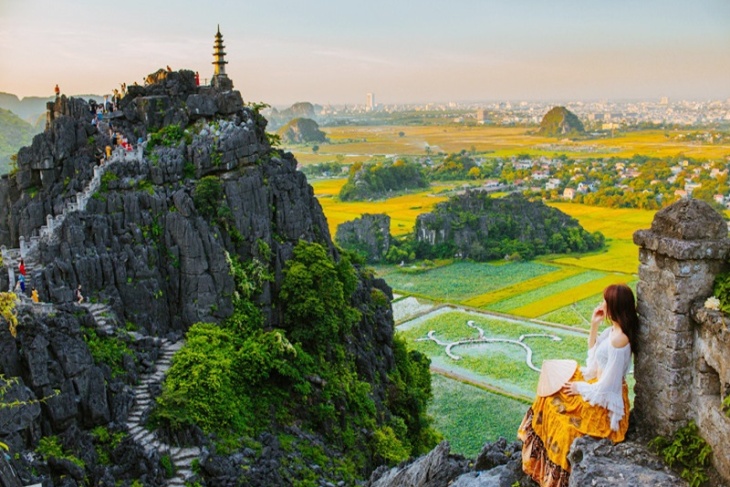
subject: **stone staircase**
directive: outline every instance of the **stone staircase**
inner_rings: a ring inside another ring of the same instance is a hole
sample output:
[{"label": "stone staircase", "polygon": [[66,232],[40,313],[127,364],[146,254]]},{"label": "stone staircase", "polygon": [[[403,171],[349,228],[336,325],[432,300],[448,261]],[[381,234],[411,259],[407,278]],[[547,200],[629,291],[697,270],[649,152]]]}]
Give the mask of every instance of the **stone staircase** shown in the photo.
[{"label": "stone staircase", "polygon": [[19,240],[20,248],[9,249],[4,246],[0,247],[0,254],[8,271],[8,290],[12,292],[14,288],[16,280],[15,272],[18,267],[20,257],[25,258],[26,268],[26,288],[31,289],[28,276],[33,275],[28,271],[28,267],[39,268],[33,265],[38,254],[39,242],[43,240],[53,242],[57,237],[57,231],[62,225],[68,214],[78,211],[84,211],[91,197],[97,192],[101,185],[101,179],[106,170],[113,164],[123,162],[139,162],[143,160],[144,145],[139,145],[135,151],[126,151],[119,146],[115,149],[110,160],[101,166],[93,166],[93,176],[85,188],[67,201],[62,212],[54,217],[50,214],[46,216],[46,225],[41,226],[38,230],[38,234],[30,237],[20,236]]},{"label": "stone staircase", "polygon": [[153,405],[153,399],[151,395],[151,389],[159,385],[164,378],[166,373],[170,366],[172,357],[183,345],[183,341],[172,342],[164,338],[160,342],[160,356],[152,373],[142,376],[139,384],[134,390],[134,403],[127,419],[126,425],[130,434],[135,441],[144,446],[146,452],[151,453],[156,450],[160,455],[168,455],[174,468],[175,475],[167,481],[167,486],[184,486],[186,481],[193,475],[192,466],[194,460],[200,456],[202,450],[197,447],[186,448],[169,445],[161,441],[155,432],[145,429],[141,423],[147,412]]},{"label": "stone staircase", "polygon": [[[160,346],[160,354],[152,372],[142,376],[139,384],[134,390],[134,402],[127,419],[126,425],[129,433],[135,441],[142,445],[147,453],[157,452],[161,455],[169,455],[175,474],[167,481],[167,485],[174,487],[182,487],[193,474],[192,467],[193,462],[203,451],[197,447],[185,448],[166,444],[159,439],[156,433],[146,430],[142,424],[142,420],[153,405],[151,389],[160,385],[171,364],[172,355],[183,346],[184,341],[172,342],[167,339],[156,338]],[[16,272],[21,256],[24,260],[26,268],[26,296],[20,296],[21,301],[28,301],[34,276],[40,271],[39,257],[39,244],[40,240],[53,241],[57,238],[58,230],[71,212],[84,211],[89,200],[100,187],[103,174],[112,164],[123,162],[139,162],[143,160],[143,145],[132,151],[125,151],[120,147],[116,148],[110,160],[101,166],[94,166],[94,176],[84,190],[75,195],[75,199],[67,202],[61,214],[54,216],[48,215],[44,226],[40,227],[37,235],[30,238],[20,237],[20,248],[8,249],[4,246],[0,248],[3,264],[8,270],[9,291],[13,291],[16,281]],[[97,330],[103,335],[110,336],[115,335],[118,324],[115,314],[108,305],[99,303],[85,303],[81,305],[94,316]],[[131,332],[133,339],[138,340],[148,338],[136,332]],[[40,303],[51,307],[51,303]]]},{"label": "stone staircase", "polygon": [[[160,440],[156,432],[147,430],[143,425],[143,421],[154,404],[151,392],[161,384],[170,366],[173,355],[184,345],[183,341],[172,342],[165,338],[155,338],[160,346],[160,353],[151,372],[140,377],[139,383],[133,390],[134,397],[132,406],[129,412],[126,423],[127,430],[134,441],[143,446],[147,455],[156,451],[161,456],[166,455],[170,458],[175,474],[167,481],[167,485],[173,487],[182,487],[193,474],[192,467],[193,462],[203,451],[197,447],[185,448],[167,444]],[[112,336],[115,332],[117,320],[113,311],[105,304],[94,303],[81,305],[91,313],[95,320],[97,329],[102,335]],[[132,331],[131,336],[136,340],[149,338],[146,336]]]}]

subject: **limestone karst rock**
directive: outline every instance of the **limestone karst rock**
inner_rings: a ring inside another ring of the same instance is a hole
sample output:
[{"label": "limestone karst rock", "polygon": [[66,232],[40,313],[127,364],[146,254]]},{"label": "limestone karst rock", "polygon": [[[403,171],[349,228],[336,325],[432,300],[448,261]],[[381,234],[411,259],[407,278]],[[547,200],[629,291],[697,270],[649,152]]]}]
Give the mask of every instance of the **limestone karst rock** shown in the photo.
[{"label": "limestone karst rock", "polygon": [[358,218],[338,225],[335,237],[335,240],[342,248],[360,253],[370,262],[383,262],[390,246],[390,217],[386,214],[364,214]]},{"label": "limestone karst rock", "polygon": [[[38,415],[38,403],[7,423],[14,431],[0,432],[0,442],[10,438],[14,452],[35,448],[40,436],[59,435],[65,448],[90,453],[84,459],[95,480],[142,479],[144,485],[161,485],[163,473],[159,463],[161,453],[142,441],[148,431],[131,432],[114,453],[123,456],[99,471],[89,430],[99,426],[127,430],[136,397],[136,382],[157,364],[161,340],[179,340],[194,322],[221,322],[233,312],[234,281],[228,260],[230,254],[247,263],[255,258],[265,262],[270,275],[255,298],[268,329],[281,328],[287,304],[278,299],[285,268],[300,240],[319,244],[334,263],[342,257],[332,241],[322,209],[292,155],[271,147],[265,129],[267,123],[256,107],[245,105],[240,92],[195,85],[192,71],[165,72],[146,86],[129,86],[116,111],[104,115],[102,124],[91,125],[92,115],[86,101],[62,96],[48,106],[47,129],[19,152],[17,173],[0,179],[0,245],[12,249],[24,248],[28,262],[33,262],[28,278],[46,304],[25,316],[15,339],[3,326],[0,333],[0,373],[21,379],[19,386],[31,401],[48,396]],[[388,418],[389,375],[395,368],[391,291],[384,281],[355,271],[348,303],[356,311],[343,351],[382,418]],[[118,366],[122,379],[113,374],[110,366],[97,363],[91,352],[94,336],[87,329],[95,329],[107,339],[120,335],[131,350]],[[44,462],[40,469],[18,460],[24,483],[35,482],[44,475],[77,477],[79,471],[65,461]],[[74,290],[80,283],[91,306],[103,305],[104,312],[119,318],[114,327],[96,327],[85,310],[73,304]],[[126,142],[100,167],[97,162],[113,140]],[[181,438],[203,445],[199,435],[187,432],[183,435],[161,434],[173,442]],[[161,373],[143,399],[151,402],[161,390]],[[248,458],[250,464],[269,461],[267,457]],[[355,432],[365,438],[363,428]]]},{"label": "limestone karst rock", "polygon": [[295,144],[316,143],[327,142],[326,134],[319,129],[319,125],[314,120],[307,118],[295,118],[287,123],[277,131],[285,143]]},{"label": "limestone karst rock", "polygon": [[566,108],[561,106],[556,106],[546,113],[541,121],[538,133],[540,135],[552,137],[579,135],[585,132],[584,126],[577,116]]}]

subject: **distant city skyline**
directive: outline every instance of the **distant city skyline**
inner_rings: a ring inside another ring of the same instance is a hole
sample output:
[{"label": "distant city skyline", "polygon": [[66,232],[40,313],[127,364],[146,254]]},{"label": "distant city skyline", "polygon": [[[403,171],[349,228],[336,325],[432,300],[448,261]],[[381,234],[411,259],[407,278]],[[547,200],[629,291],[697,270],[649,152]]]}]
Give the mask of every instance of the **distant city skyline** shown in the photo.
[{"label": "distant city skyline", "polygon": [[343,0],[270,0],[266,2],[180,1],[171,4],[157,0],[128,0],[123,3],[82,0],[0,0],[0,91],[25,96],[51,96],[56,82],[66,94],[106,94],[123,83],[132,84],[160,67],[185,68],[200,72],[202,80],[212,77],[213,41],[218,24],[224,37],[228,74],[245,100],[280,105],[303,101],[321,104],[365,104],[368,92],[377,94],[377,105],[478,100],[544,100],[695,99],[730,99],[730,3],[726,0],[659,0],[596,2],[581,0],[524,0],[509,2],[498,0],[372,0],[366,3]]}]

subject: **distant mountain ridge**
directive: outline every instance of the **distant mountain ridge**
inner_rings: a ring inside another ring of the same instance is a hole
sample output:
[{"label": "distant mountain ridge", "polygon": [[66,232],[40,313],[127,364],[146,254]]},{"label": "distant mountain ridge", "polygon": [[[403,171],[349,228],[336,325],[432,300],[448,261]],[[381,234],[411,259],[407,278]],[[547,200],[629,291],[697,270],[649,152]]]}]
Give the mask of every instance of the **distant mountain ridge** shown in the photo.
[{"label": "distant mountain ridge", "polygon": [[[46,114],[46,103],[54,100],[56,96],[41,97],[43,96],[31,96],[20,98],[16,95],[11,93],[0,92],[0,108],[11,111],[30,124],[35,124],[40,115]],[[92,98],[98,101],[102,100],[103,96],[92,94],[81,94],[72,96],[86,100]]]},{"label": "distant mountain ridge", "polygon": [[0,108],[0,175],[9,172],[11,156],[17,153],[20,148],[30,144],[34,135],[39,132],[34,126],[23,120],[11,111]]}]

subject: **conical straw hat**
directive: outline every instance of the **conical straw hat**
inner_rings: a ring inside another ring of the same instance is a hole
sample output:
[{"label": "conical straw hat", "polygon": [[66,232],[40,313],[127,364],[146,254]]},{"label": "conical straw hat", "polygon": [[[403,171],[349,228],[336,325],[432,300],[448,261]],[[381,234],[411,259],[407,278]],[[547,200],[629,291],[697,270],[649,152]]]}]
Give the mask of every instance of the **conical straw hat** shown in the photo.
[{"label": "conical straw hat", "polygon": [[578,363],[574,360],[552,359],[543,362],[537,388],[537,395],[544,397],[554,394],[560,390],[563,385],[572,377],[576,370]]}]

